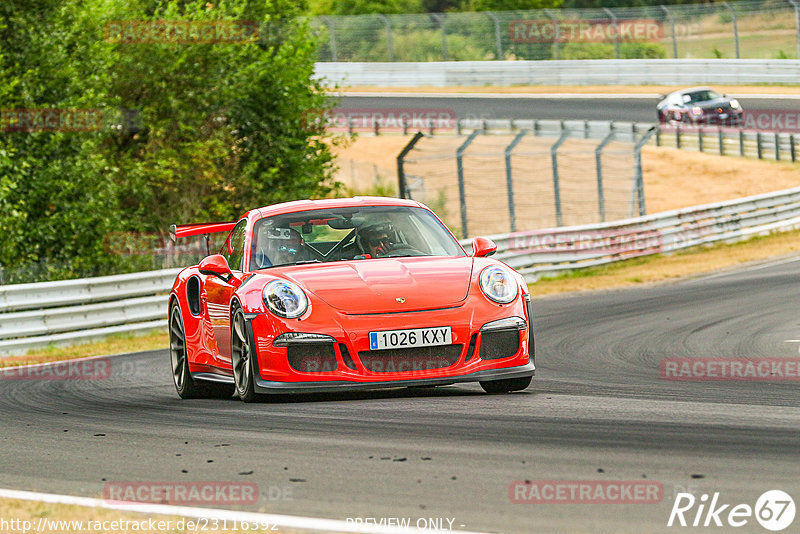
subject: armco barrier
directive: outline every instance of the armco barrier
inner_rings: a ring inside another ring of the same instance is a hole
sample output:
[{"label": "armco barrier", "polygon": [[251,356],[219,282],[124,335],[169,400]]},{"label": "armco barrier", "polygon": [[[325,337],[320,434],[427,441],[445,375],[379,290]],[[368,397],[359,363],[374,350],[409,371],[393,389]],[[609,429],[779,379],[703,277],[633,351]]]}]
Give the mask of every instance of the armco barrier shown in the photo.
[{"label": "armco barrier", "polygon": [[631,59],[624,60],[473,61],[384,63],[372,62],[351,63],[347,62],[318,62],[315,66],[315,75],[331,85],[352,86],[412,87],[421,86],[449,87],[462,86],[561,85],[627,85],[660,84],[664,85],[796,83],[800,76],[800,60],[726,59]]},{"label": "armco barrier", "polygon": [[180,269],[165,270],[85,279],[0,286],[0,356],[24,353],[29,350],[54,345],[65,345],[100,339],[112,334],[144,332],[166,327],[168,293]]},{"label": "armco barrier", "polygon": [[[528,282],[576,269],[606,264],[643,255],[671,252],[697,245],[722,241],[730,242],[774,231],[800,228],[800,187],[782,191],[607,223],[519,232],[490,236],[498,246],[497,257],[522,273]],[[0,355],[16,354],[52,344],[69,344],[103,337],[116,333],[148,331],[166,326],[167,294],[179,269],[80,280],[0,286]],[[471,239],[461,242],[470,250]]]},{"label": "armco barrier", "polygon": [[534,282],[543,276],[551,276],[576,269],[601,265],[639,256],[670,252],[702,244],[737,241],[751,236],[781,230],[800,228],[800,187],[782,191],[618,221],[591,225],[555,228],[490,236],[498,245],[497,257],[522,273],[528,282]]}]

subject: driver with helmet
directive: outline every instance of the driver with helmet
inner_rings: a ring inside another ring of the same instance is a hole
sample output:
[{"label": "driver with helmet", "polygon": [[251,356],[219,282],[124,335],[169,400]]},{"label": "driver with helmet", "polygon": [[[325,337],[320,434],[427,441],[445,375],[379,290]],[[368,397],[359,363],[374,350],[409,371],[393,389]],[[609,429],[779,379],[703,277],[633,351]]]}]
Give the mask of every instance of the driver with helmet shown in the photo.
[{"label": "driver with helmet", "polygon": [[360,229],[359,232],[361,246],[365,253],[370,254],[371,257],[378,257],[387,254],[398,243],[397,234],[390,222],[380,222]]},{"label": "driver with helmet", "polygon": [[290,228],[270,228],[264,227],[259,236],[259,246],[256,256],[256,261],[260,268],[272,266],[277,266],[291,264],[304,259],[303,239],[299,232]]}]

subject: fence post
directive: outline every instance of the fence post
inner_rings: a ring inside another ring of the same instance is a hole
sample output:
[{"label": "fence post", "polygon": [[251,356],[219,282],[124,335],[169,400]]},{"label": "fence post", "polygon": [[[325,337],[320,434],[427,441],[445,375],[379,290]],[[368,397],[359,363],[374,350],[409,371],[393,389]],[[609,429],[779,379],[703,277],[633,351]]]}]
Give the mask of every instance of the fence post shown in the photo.
[{"label": "fence post", "polygon": [[469,237],[468,228],[468,223],[466,203],[466,199],[463,164],[463,153],[478,135],[480,131],[476,129],[469,135],[465,141],[457,150],[456,156],[457,164],[457,169],[459,192],[460,210],[462,226],[462,238],[466,239]]},{"label": "fence post", "polygon": [[723,127],[719,126],[718,131],[719,154],[720,155],[725,155],[724,142],[724,138],[722,128]]},{"label": "fence post", "polygon": [[796,162],[795,140],[795,136],[794,134],[790,134],[790,154],[792,163]]},{"label": "fence post", "polygon": [[680,124],[676,124],[676,148],[680,149],[681,147],[681,131]]},{"label": "fence post", "polygon": [[702,127],[698,126],[698,148],[699,152],[703,153],[704,152],[703,139],[703,132]]},{"label": "fence post", "polygon": [[330,34],[329,41],[329,45],[331,49],[331,57],[333,62],[337,62],[338,60],[337,45],[335,29],[335,23],[333,19],[327,16],[323,16],[322,19],[326,24],[329,28]]},{"label": "fence post", "polygon": [[[403,135],[407,135],[408,131],[408,121],[407,117],[403,117],[402,124],[403,130]],[[460,129],[460,124],[457,119],[457,123]],[[460,134],[460,130],[459,128],[459,132]]]},{"label": "fence post", "polygon": [[739,131],[739,147],[740,157],[744,157],[745,153],[744,144],[744,133],[742,128],[740,126]]},{"label": "fence post", "polygon": [[387,40],[387,49],[389,56],[389,62],[395,62],[393,39],[393,35],[392,31],[391,20],[386,15],[382,14],[378,14],[378,17],[383,20],[386,28]]},{"label": "fence post", "polygon": [[615,58],[620,60],[620,45],[619,26],[617,20],[617,16],[608,8],[603,6],[603,11],[607,13],[612,19],[612,25],[615,29],[615,33],[616,35],[614,43],[615,53]]},{"label": "fence post", "polygon": [[615,134],[613,121],[609,125],[609,132],[606,136],[596,148],[595,153],[596,174],[597,180],[598,204],[599,214],[601,222],[605,222],[605,216],[604,193],[602,171],[602,152],[605,147],[613,138]]},{"label": "fence post", "polygon": [[795,14],[796,36],[797,46],[798,58],[800,58],[800,7],[796,1],[797,0],[789,0],[790,4],[793,6]]},{"label": "fence post", "polygon": [[513,190],[512,154],[514,149],[528,132],[528,131],[524,129],[517,134],[517,135],[510,144],[506,147],[505,152],[506,178],[507,186],[508,204],[510,224],[510,231],[515,233],[516,229],[515,206]]},{"label": "fence post", "polygon": [[587,139],[589,138],[589,122],[588,120],[584,120],[584,138]]},{"label": "fence post", "polygon": [[563,122],[560,138],[551,146],[551,157],[553,178],[556,215],[556,225],[560,227],[563,225],[559,178],[558,170],[557,153],[558,149],[569,136],[569,130],[563,129]]},{"label": "fence post", "polygon": [[657,127],[654,126],[649,130],[635,146],[634,150],[635,154],[636,167],[635,168],[635,188],[638,198],[639,215],[642,216],[646,214],[646,210],[643,181],[643,175],[641,157],[641,151],[643,147],[655,133]]},{"label": "fence post", "polygon": [[444,20],[445,14],[432,14],[430,15],[439,25],[441,30],[442,50],[442,57],[443,61],[448,61],[448,51],[446,39],[446,33]]},{"label": "fence post", "polygon": [[487,10],[486,14],[493,20],[495,28],[495,32],[497,55],[497,60],[502,60],[503,58],[502,42],[500,26],[499,20],[495,14]]},{"label": "fence post", "polygon": [[762,145],[761,142],[761,133],[759,130],[756,134],[757,153],[758,159],[763,159]]},{"label": "fence post", "polygon": [[775,157],[776,161],[780,161],[780,140],[779,133],[775,132],[774,136],[775,150]]},{"label": "fence post", "polygon": [[657,125],[656,138],[656,146],[659,147],[661,146],[661,126],[659,125]]},{"label": "fence post", "polygon": [[550,18],[553,23],[553,33],[554,37],[553,40],[552,49],[553,59],[556,60],[560,59],[559,41],[560,37],[559,29],[558,20],[554,13],[549,9],[544,9],[545,14]]},{"label": "fence post", "polygon": [[732,18],[735,45],[736,59],[740,59],[739,41],[738,30],[738,26],[736,13],[733,7],[726,2],[722,2],[723,6],[728,9],[731,14]]},{"label": "fence post", "polygon": [[[423,132],[417,132],[414,136],[398,155],[397,158],[397,169],[399,194],[400,198],[407,198],[407,192],[406,180],[404,170],[404,160],[406,156],[424,136]],[[410,194],[408,194],[408,198],[410,198]]]},{"label": "fence post", "polygon": [[660,8],[664,11],[668,18],[671,26],[671,31],[673,52],[673,56],[676,60],[678,56],[677,47],[677,43],[674,18],[672,14],[666,6],[661,5]]}]

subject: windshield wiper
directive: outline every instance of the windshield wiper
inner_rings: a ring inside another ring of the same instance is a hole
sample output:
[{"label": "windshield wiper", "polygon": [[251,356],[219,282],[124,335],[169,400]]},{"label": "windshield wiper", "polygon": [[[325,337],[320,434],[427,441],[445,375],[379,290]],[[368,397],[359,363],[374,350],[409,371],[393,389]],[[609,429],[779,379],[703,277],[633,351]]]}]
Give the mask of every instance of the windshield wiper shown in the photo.
[{"label": "windshield wiper", "polygon": [[321,261],[317,259],[311,259],[309,260],[304,260],[295,262],[294,265],[298,265],[316,263],[321,263]]}]

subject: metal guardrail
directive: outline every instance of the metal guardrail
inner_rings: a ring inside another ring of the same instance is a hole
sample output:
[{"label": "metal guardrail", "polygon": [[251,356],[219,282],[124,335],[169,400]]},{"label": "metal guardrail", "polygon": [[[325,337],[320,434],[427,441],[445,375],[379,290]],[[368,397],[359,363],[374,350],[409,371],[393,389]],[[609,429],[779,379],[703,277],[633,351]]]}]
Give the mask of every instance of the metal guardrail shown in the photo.
[{"label": "metal guardrail", "polygon": [[166,327],[168,293],[180,268],[148,272],[74,280],[0,286],[0,356],[24,353],[29,350],[55,345],[72,344],[100,339],[112,334],[142,332]]},{"label": "metal guardrail", "polygon": [[318,62],[315,66],[315,77],[323,79],[329,85],[398,87],[431,86],[440,87],[473,86],[550,85],[631,85],[654,84],[666,85],[796,83],[800,76],[800,60],[738,59],[630,59],[622,60],[475,61],[385,63],[377,62]]},{"label": "metal guardrail", "polygon": [[490,236],[498,245],[497,257],[522,273],[528,282],[534,282],[543,276],[553,276],[576,269],[597,266],[635,257],[676,251],[698,245],[723,241],[732,242],[756,235],[782,230],[800,228],[800,187],[782,191],[666,212],[607,223],[537,230]]},{"label": "metal guardrail", "polygon": [[[774,231],[800,228],[800,187],[787,190],[606,223],[529,231],[490,236],[498,245],[497,257],[522,273],[528,282],[581,268],[603,265],[634,257],[675,251],[698,245],[723,241],[730,242]],[[0,289],[0,300],[3,304],[0,316],[0,355],[20,354],[32,349],[61,344],[72,344],[103,338],[111,334],[143,332],[166,327],[167,294],[179,269],[89,279],[5,286]],[[461,243],[471,250],[471,239]]]}]

